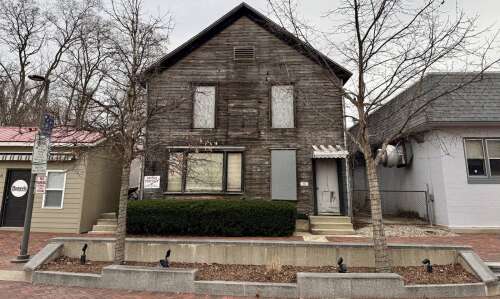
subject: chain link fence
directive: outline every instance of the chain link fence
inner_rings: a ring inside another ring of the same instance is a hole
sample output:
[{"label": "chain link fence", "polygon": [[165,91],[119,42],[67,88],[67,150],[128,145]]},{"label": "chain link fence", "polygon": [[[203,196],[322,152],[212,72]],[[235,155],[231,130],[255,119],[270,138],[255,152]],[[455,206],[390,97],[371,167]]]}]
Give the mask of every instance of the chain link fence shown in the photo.
[{"label": "chain link fence", "polygon": [[[432,201],[428,191],[416,190],[407,190],[403,191],[399,190],[381,190],[382,211],[384,216],[390,216],[406,218],[417,218],[433,225],[432,212]],[[353,190],[354,215],[355,217],[357,213],[362,214],[370,213],[369,193],[368,190]]]}]

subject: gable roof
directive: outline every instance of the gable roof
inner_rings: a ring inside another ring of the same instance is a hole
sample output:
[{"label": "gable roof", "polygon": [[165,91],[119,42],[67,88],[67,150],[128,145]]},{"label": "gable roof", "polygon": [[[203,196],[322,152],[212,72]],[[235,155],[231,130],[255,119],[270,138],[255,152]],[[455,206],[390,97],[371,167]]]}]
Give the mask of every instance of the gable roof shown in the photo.
[{"label": "gable roof", "polygon": [[[97,132],[92,132],[81,130],[77,130],[70,127],[58,127],[53,130],[51,137],[51,144],[58,146],[95,146],[106,138],[101,133]],[[32,146],[35,140],[37,128],[31,127],[0,127],[0,146]]]},{"label": "gable roof", "polygon": [[144,75],[149,76],[156,72],[164,70],[168,68],[208,41],[214,36],[228,27],[243,16],[247,17],[287,44],[323,67],[331,69],[345,83],[351,77],[352,73],[323,54],[310,46],[286,30],[243,1],[241,4],[237,6],[212,24],[180,46],[163,57],[145,70]]}]

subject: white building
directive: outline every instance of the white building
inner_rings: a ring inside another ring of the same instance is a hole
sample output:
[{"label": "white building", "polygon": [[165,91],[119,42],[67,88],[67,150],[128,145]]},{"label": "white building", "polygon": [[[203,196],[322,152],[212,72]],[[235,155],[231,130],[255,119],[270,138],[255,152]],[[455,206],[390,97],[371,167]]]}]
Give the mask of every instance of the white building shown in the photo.
[{"label": "white building", "polygon": [[[379,167],[381,190],[391,191],[383,194],[384,201],[383,206],[386,214],[396,206],[399,210],[414,211],[421,215],[425,212],[425,200],[422,193],[408,192],[404,191],[428,191],[429,197],[429,214],[435,224],[443,225],[457,231],[481,231],[500,230],[500,73],[489,73],[477,78],[474,83],[466,84],[475,74],[431,74],[396,97],[370,116],[370,125],[375,150],[382,139],[391,136],[408,114],[408,107],[418,105],[409,105],[405,99],[411,98],[416,92],[429,91],[422,97],[428,99],[454,86],[467,85],[458,90],[439,98],[411,120],[406,130],[407,134],[404,140],[395,140],[394,144],[406,144],[406,157],[412,157],[411,162],[399,167]],[[354,192],[366,189],[364,167],[357,162],[354,172]],[[358,206],[362,205],[363,197],[359,193],[354,199]]]}]

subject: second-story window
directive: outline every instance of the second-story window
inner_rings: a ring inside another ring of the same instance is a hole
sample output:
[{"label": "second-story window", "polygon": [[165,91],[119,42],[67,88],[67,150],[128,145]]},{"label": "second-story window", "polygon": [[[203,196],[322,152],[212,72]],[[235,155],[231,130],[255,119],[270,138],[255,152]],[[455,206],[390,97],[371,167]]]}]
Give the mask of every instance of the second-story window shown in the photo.
[{"label": "second-story window", "polygon": [[272,97],[271,102],[272,128],[294,128],[294,96],[293,85],[276,85],[272,86],[271,97]]},{"label": "second-story window", "polygon": [[197,86],[194,91],[193,116],[193,128],[215,128],[215,98],[216,90],[215,86]]}]

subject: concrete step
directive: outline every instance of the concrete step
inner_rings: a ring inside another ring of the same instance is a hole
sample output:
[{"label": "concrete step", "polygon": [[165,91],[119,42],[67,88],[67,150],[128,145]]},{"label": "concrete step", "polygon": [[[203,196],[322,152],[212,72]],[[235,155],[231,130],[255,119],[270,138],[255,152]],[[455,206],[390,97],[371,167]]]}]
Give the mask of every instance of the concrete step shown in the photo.
[{"label": "concrete step", "polygon": [[116,219],[117,217],[116,218],[116,213],[114,212],[110,212],[112,213],[102,213],[100,216],[101,219]]},{"label": "concrete step", "polygon": [[318,223],[351,223],[351,218],[347,216],[309,216],[309,219],[311,224]]},{"label": "concrete step", "polygon": [[353,225],[350,223],[322,223],[317,222],[319,223],[314,223],[310,225],[312,229],[348,229],[353,230]]},{"label": "concrete step", "polygon": [[92,232],[116,232],[117,226],[118,225],[101,225],[95,224],[97,225],[93,225]]},{"label": "concrete step", "polygon": [[355,233],[355,231],[351,229],[311,229],[311,233],[315,235],[354,235]]},{"label": "concrete step", "polygon": [[492,271],[492,272],[496,273],[500,273],[500,262],[485,262],[485,263]]},{"label": "concrete step", "polygon": [[117,225],[117,219],[110,219],[102,218],[97,220],[97,225]]}]

